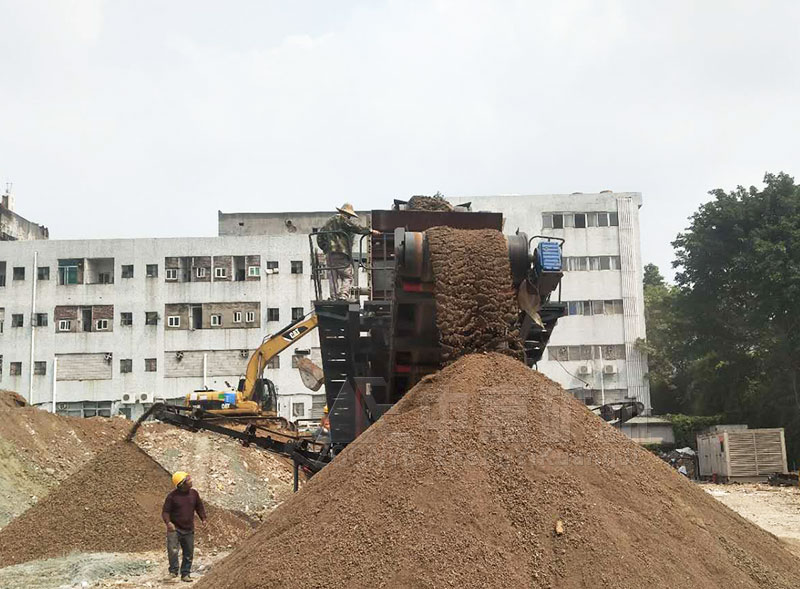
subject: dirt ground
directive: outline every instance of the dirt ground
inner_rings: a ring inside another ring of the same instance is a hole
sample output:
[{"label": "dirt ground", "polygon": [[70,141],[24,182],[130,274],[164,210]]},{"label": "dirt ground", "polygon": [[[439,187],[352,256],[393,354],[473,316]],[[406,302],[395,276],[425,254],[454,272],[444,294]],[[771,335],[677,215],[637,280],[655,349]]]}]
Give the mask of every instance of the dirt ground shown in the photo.
[{"label": "dirt ground", "polygon": [[[166,552],[153,552],[121,554],[117,553],[102,553],[76,554],[66,557],[34,561],[0,569],[0,586],[4,589],[80,589],[86,588],[99,589],[138,589],[142,588],[161,589],[187,585],[169,576],[167,572]],[[216,552],[205,554],[196,548],[192,576],[199,580],[213,565],[228,552]]]},{"label": "dirt ground", "polygon": [[736,484],[720,485],[704,483],[700,485],[705,491],[742,516],[786,542],[794,554],[800,557],[800,487],[775,487],[763,484]]}]

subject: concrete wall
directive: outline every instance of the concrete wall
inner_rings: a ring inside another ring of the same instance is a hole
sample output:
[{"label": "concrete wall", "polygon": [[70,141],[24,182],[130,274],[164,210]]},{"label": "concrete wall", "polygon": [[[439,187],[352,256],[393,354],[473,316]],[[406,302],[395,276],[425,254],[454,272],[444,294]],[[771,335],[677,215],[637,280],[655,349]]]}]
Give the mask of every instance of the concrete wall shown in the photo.
[{"label": "concrete wall", "polygon": [[29,240],[41,240],[48,239],[49,235],[48,228],[29,221],[22,217],[6,206],[0,205],[0,241]]}]

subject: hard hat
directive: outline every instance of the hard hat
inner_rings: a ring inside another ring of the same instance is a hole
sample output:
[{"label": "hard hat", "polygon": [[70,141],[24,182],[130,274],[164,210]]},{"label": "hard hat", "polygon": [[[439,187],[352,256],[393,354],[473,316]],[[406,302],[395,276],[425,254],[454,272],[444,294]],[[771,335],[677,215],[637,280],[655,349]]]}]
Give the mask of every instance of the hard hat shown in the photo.
[{"label": "hard hat", "polygon": [[189,475],[187,472],[177,471],[172,476],[172,482],[175,487],[179,486]]},{"label": "hard hat", "polygon": [[336,209],[341,213],[347,215],[351,217],[358,218],[358,216],[354,210],[352,205],[349,203],[345,203],[340,207]]},{"label": "hard hat", "polygon": [[323,410],[324,414],[328,414],[329,412],[328,406],[326,405],[325,405]]}]

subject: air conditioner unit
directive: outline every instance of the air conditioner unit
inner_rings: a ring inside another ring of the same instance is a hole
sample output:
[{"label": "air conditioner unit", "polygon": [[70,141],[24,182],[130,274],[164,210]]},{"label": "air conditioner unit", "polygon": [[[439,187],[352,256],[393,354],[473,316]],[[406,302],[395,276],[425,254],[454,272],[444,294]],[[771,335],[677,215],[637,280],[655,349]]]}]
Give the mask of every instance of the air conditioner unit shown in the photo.
[{"label": "air conditioner unit", "polygon": [[614,365],[608,364],[603,366],[603,373],[606,375],[612,375],[617,373],[617,367]]},{"label": "air conditioner unit", "polygon": [[138,394],[138,399],[140,403],[144,404],[153,402],[153,394],[149,392],[142,392]]},{"label": "air conditioner unit", "polygon": [[578,366],[578,371],[577,371],[579,375],[589,375],[593,372],[592,371],[591,367],[587,365],[583,365],[579,367]]},{"label": "air conditioner unit", "polygon": [[241,350],[240,351],[240,355],[242,358],[246,358],[250,355],[249,354],[248,350],[244,349],[243,349]]},{"label": "air conditioner unit", "polygon": [[184,352],[182,351],[177,351],[176,350],[175,355],[177,361],[181,361],[182,360],[184,356]]},{"label": "air conditioner unit", "polygon": [[66,411],[68,408],[68,404],[66,403],[58,403],[57,406],[57,410],[64,411]]},{"label": "air conditioner unit", "polygon": [[105,352],[104,359],[105,361],[110,363],[111,362],[113,358],[113,354],[111,352],[107,352],[106,354]]},{"label": "air conditioner unit", "polygon": [[129,393],[123,393],[121,400],[122,403],[127,404],[135,404],[136,402],[136,395],[133,393],[127,392]]}]

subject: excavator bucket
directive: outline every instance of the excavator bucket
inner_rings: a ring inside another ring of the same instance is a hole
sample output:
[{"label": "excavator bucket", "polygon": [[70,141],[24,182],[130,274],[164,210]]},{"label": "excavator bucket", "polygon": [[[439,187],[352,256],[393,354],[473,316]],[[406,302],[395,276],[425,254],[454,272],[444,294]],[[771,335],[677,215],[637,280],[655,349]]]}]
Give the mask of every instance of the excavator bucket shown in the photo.
[{"label": "excavator bucket", "polygon": [[300,373],[301,379],[305,387],[313,391],[318,391],[324,383],[324,374],[323,370],[307,357],[303,357],[298,360],[297,367]]}]

